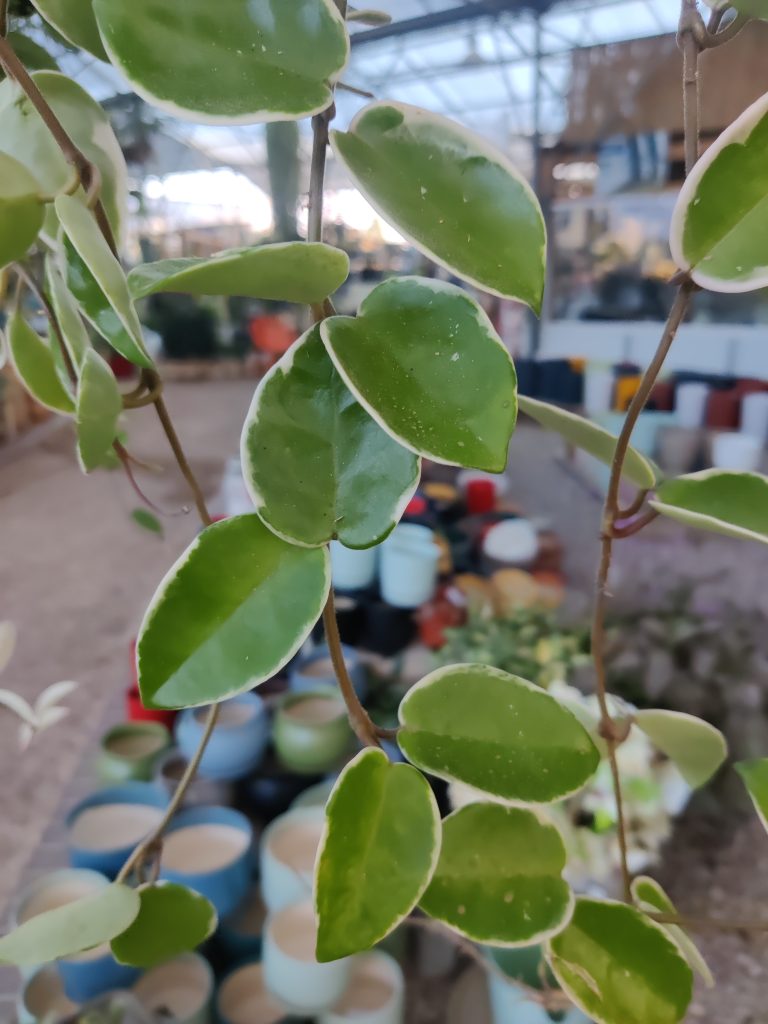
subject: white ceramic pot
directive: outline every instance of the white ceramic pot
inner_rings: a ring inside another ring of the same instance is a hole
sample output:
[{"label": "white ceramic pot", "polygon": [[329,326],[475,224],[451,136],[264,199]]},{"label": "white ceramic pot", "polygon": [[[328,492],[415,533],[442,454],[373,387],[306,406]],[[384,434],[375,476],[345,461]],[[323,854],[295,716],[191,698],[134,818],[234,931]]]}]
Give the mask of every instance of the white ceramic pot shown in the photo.
[{"label": "white ceramic pot", "polygon": [[587,414],[591,416],[606,412],[612,409],[615,383],[615,376],[612,368],[606,367],[600,364],[587,364],[584,375],[584,386],[583,405]]},{"label": "white ceramic pot", "polygon": [[73,1015],[79,1007],[66,996],[61,978],[56,966],[51,964],[40,968],[25,982],[17,1004],[17,1014],[18,1024],[36,1024],[40,1021],[47,1020],[57,1021]]},{"label": "white ceramic pot", "polygon": [[406,523],[397,527],[382,545],[380,576],[381,596],[386,603],[399,608],[416,608],[431,599],[435,591],[441,552],[430,529],[422,525]]},{"label": "white ceramic pot", "polygon": [[675,410],[678,426],[689,428],[698,428],[702,426],[705,418],[706,406],[710,391],[709,386],[702,382],[689,382],[678,385],[675,394]]},{"label": "white ceramic pot", "polygon": [[539,547],[538,533],[530,521],[522,518],[504,520],[491,527],[487,532],[483,541],[483,555],[497,568],[501,566],[527,568],[533,563],[538,553]]},{"label": "white ceramic pot", "polygon": [[741,407],[741,433],[754,436],[764,443],[768,440],[768,392],[757,392],[743,396]]},{"label": "white ceramic pot", "polygon": [[249,963],[235,970],[224,979],[220,986],[217,998],[217,1015],[222,1024],[277,1024],[285,1018],[285,1008],[267,991],[264,981],[262,963]]},{"label": "white ceramic pot", "polygon": [[318,1024],[402,1024],[404,1017],[404,980],[402,970],[396,960],[387,954],[377,951],[354,958],[348,988],[337,1004],[329,1011],[320,1016]]},{"label": "white ceramic pot", "polygon": [[312,892],[316,854],[325,825],[324,807],[315,806],[293,809],[275,819],[263,833],[260,845],[260,870],[262,897],[270,913],[274,913],[290,905],[309,898]]},{"label": "white ceramic pot", "polygon": [[371,586],[375,579],[378,549],[374,547],[362,550],[354,550],[346,547],[338,541],[332,541],[330,547],[333,588],[344,591],[352,591],[365,589]]},{"label": "white ceramic pot", "polygon": [[203,957],[194,953],[188,953],[146,972],[133,986],[133,993],[146,1010],[158,1014],[163,1010],[175,1024],[212,1024],[212,1004],[214,988],[214,977],[211,967]]},{"label": "white ceramic pot", "polygon": [[349,957],[328,963],[318,963],[315,957],[316,927],[314,909],[311,901],[307,900],[284,908],[268,919],[265,932],[263,956],[264,980],[268,991],[292,1012],[304,1016],[317,1015],[327,1010],[339,1001],[349,985],[352,961]]},{"label": "white ceramic pot", "polygon": [[713,466],[719,469],[741,471],[754,471],[758,469],[762,458],[763,450],[763,442],[758,438],[754,436],[737,432],[725,432],[715,434],[712,439],[712,458]]}]

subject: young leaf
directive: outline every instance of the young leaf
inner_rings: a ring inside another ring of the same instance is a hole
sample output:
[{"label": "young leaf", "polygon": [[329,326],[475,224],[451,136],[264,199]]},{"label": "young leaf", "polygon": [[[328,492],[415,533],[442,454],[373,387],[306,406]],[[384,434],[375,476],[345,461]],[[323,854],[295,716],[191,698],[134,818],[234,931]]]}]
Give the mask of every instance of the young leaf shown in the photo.
[{"label": "young leaf", "polygon": [[349,258],[342,250],[320,243],[291,242],[227,250],[207,258],[168,259],[135,267],[129,274],[128,281],[133,298],[138,299],[157,292],[179,292],[197,295],[244,296],[309,304],[319,302],[335,292],[346,281],[349,271]]},{"label": "young leaf", "polygon": [[314,547],[337,537],[350,548],[374,546],[390,532],[419,484],[419,459],[392,439],[352,397],[325,350],[317,324],[306,333],[263,379],[255,393],[242,433],[241,458],[245,482],[260,517],[274,532],[292,542]]},{"label": "young leaf", "polygon": [[[656,912],[677,915],[676,908],[657,881],[647,876],[637,876],[631,883],[632,894],[638,907],[648,913]],[[698,973],[706,985],[711,988],[714,984],[714,979],[706,962],[696,946],[681,927],[673,924],[663,924],[662,926],[676,944],[694,972]]]},{"label": "young leaf", "polygon": [[164,534],[163,525],[157,517],[148,510],[144,508],[136,508],[131,513],[131,517],[138,526],[147,531],[159,535],[161,538]]},{"label": "young leaf", "polygon": [[121,884],[113,884],[102,887],[92,895],[35,916],[4,937],[0,938],[0,963],[11,964],[22,967],[36,965],[76,954],[108,942],[128,928],[139,913],[140,902],[138,892]]},{"label": "young leaf", "polygon": [[703,288],[720,292],[744,292],[768,286],[768,133],[768,93],[750,106],[707,150],[683,184],[673,214],[670,241],[673,258]]},{"label": "young leaf", "polygon": [[599,766],[599,754],[586,731],[573,715],[540,687],[486,665],[453,665],[433,671],[408,691],[400,706],[398,742],[405,756],[419,768],[448,781],[460,781],[502,799],[532,803],[547,803],[565,798],[579,790]]},{"label": "young leaf", "polygon": [[762,758],[739,762],[735,765],[736,771],[740,774],[762,823],[768,832],[768,758]]},{"label": "young leaf", "polygon": [[16,645],[17,631],[15,625],[9,621],[0,621],[0,673],[7,667],[13,655]]},{"label": "young leaf", "polygon": [[216,910],[206,898],[194,891],[178,884],[161,881],[139,890],[140,906],[138,915],[126,930],[111,941],[112,954],[119,963],[140,968],[151,968],[198,947],[215,931],[218,921]]},{"label": "young leaf", "polygon": [[138,640],[139,685],[145,706],[176,708],[216,703],[252,688],[278,672],[300,648],[320,616],[329,591],[330,573],[327,549],[304,549],[286,543],[269,531],[255,515],[241,515],[215,524],[203,531],[166,575],[146,612]]},{"label": "young leaf", "polygon": [[546,230],[540,206],[530,186],[505,156],[484,139],[445,117],[403,103],[375,102],[364,108],[353,120],[347,132],[332,132],[333,150],[371,205],[427,256],[471,283],[496,295],[521,300],[539,312],[543,295],[546,241]]},{"label": "young leaf", "polygon": [[[112,253],[100,231],[92,213],[79,198],[61,194],[56,200],[55,207],[71,248],[69,256],[74,251],[82,262],[82,267],[68,257],[68,282],[73,293],[80,302],[83,311],[116,350],[131,362],[140,367],[151,368],[153,364],[144,347],[141,326],[130,296],[125,276],[119,262]],[[111,311],[118,323],[119,331],[102,331],[104,325],[100,315],[104,310]],[[87,276],[81,272],[87,270]]]},{"label": "young leaf", "polygon": [[721,732],[703,720],[684,713],[660,709],[636,711],[634,718],[636,726],[643,731],[655,746],[673,761],[688,784],[694,788],[702,786],[711,778],[727,757],[727,744]]},{"label": "young leaf", "polygon": [[48,293],[68,352],[73,365],[78,372],[81,368],[87,351],[92,347],[87,329],[81,317],[77,306],[68,289],[61,273],[51,256],[46,258],[46,277]]},{"label": "young leaf", "polygon": [[508,445],[515,426],[517,411],[517,382],[513,362],[485,313],[463,289],[443,282],[413,277],[394,278],[376,287],[361,304],[358,317],[333,317],[322,322],[321,335],[341,377],[361,404],[393,438],[411,450],[443,463],[501,472],[506,466]]},{"label": "young leaf", "polygon": [[45,207],[40,197],[41,187],[35,178],[21,162],[0,151],[0,269],[17,260],[23,259],[29,249],[35,242],[43,226]]},{"label": "young leaf", "polygon": [[329,82],[337,77],[349,58],[349,41],[344,22],[333,0],[227,0],[220,0],[213,18],[209,0],[186,0],[182,3],[157,5],[156,0],[94,0],[94,9],[105,47],[113,64],[126,76],[135,92],[150,103],[179,117],[205,124],[246,124],[299,119],[323,111],[333,100]]},{"label": "young leaf", "polygon": [[34,5],[43,18],[73,45],[85,50],[104,61],[108,60],[97,26],[91,0],[33,0]]},{"label": "young leaf", "polygon": [[100,468],[117,435],[119,418],[122,412],[122,397],[112,370],[97,352],[92,349],[87,352],[84,360],[78,389],[76,415],[77,439],[77,453],[82,470],[87,473]]},{"label": "young leaf", "polygon": [[499,946],[520,946],[540,942],[562,930],[573,912],[573,894],[561,875],[566,863],[565,845],[557,829],[530,810],[506,807],[491,803],[473,803],[456,811],[443,820],[443,837],[440,858],[431,882],[419,904],[427,913],[472,940]]},{"label": "young leaf", "polygon": [[733,537],[768,543],[768,478],[755,473],[710,469],[667,481],[658,487],[656,499],[649,502],[658,512],[688,526]]},{"label": "young leaf", "polygon": [[548,942],[547,958],[551,968],[564,991],[585,1014],[597,1024],[678,1024],[684,1017],[692,996],[692,972],[675,944],[665,931],[639,911],[624,904],[578,897],[571,924]]},{"label": "young leaf", "polygon": [[317,961],[327,962],[365,950],[386,937],[414,908],[429,882],[440,851],[440,819],[436,801],[425,778],[409,765],[391,764],[382,750],[367,748],[351,761],[340,774],[326,807],[326,828],[316,863],[315,903],[318,918]]},{"label": "young leaf", "polygon": [[67,414],[75,413],[75,403],[71,395],[65,388],[58,375],[53,355],[49,347],[16,311],[12,316],[8,329],[8,342],[12,361],[17,374],[27,390],[37,401],[49,409]]},{"label": "young leaf", "polygon": [[[571,443],[607,465],[612,463],[616,446],[617,438],[602,427],[569,411],[519,394],[518,399],[519,410],[529,416],[546,429],[555,431]],[[623,476],[638,488],[649,490],[656,485],[656,476],[650,461],[630,446],[623,467]]]}]

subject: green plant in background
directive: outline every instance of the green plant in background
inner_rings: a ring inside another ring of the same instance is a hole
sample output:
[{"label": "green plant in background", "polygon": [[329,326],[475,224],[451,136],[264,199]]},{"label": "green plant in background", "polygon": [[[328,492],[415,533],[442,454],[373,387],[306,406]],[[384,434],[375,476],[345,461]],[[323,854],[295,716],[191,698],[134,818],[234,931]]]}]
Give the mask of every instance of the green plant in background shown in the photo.
[{"label": "green plant in background", "polygon": [[[687,182],[677,205],[672,233],[679,289],[661,340],[617,439],[538,403],[531,413],[610,465],[591,647],[596,673],[596,713],[585,716],[568,696],[542,689],[538,654],[519,675],[475,662],[442,666],[415,685],[400,703],[397,739],[411,765],[391,765],[379,745],[392,734],[375,726],[356,697],[342,657],[328,570],[328,539],[370,548],[394,526],[414,486],[420,456],[459,466],[503,471],[518,409],[514,366],[487,317],[465,291],[426,278],[398,279],[375,288],[354,318],[337,316],[330,297],[348,276],[346,254],[323,243],[323,183],[328,144],[374,208],[423,253],[466,282],[540,310],[545,279],[546,228],[536,196],[505,155],[463,127],[428,111],[388,101],[370,103],[344,132],[331,132],[334,89],[349,55],[346,0],[219,0],[212,33],[210,0],[34,0],[41,15],[71,43],[113,63],[140,96],[163,110],[204,124],[313,121],[308,243],[248,248],[205,260],[143,265],[126,277],[118,258],[126,197],[124,161],[102,111],[77,85],[52,70],[28,74],[8,35],[7,2],[0,0],[0,152],[12,172],[0,179],[0,250],[19,286],[39,295],[51,324],[48,339],[34,338],[15,312],[11,353],[29,391],[73,418],[83,470],[95,472],[112,449],[125,466],[128,456],[116,435],[120,409],[153,408],[194,498],[204,531],[163,578],[143,622],[138,643],[140,686],[146,704],[174,708],[210,704],[204,739],[159,826],[130,856],[115,882],[95,896],[38,917],[0,940],[0,962],[25,964],[111,942],[120,960],[141,964],[196,945],[216,925],[211,910],[186,890],[161,891],[155,882],[163,835],[196,770],[223,700],[267,680],[298,650],[321,616],[350,720],[364,749],[341,774],[328,804],[326,834],[317,865],[318,956],[324,961],[362,950],[391,932],[417,905],[459,935],[508,946],[544,943],[547,961],[566,994],[595,1020],[607,1024],[677,1024],[691,1002],[693,953],[684,932],[698,925],[677,915],[662,895],[631,884],[620,752],[635,729],[673,761],[693,786],[703,785],[725,760],[725,743],[715,729],[690,715],[618,705],[607,693],[605,621],[613,546],[661,514],[693,526],[764,543],[768,538],[768,480],[753,474],[714,472],[663,482],[631,446],[632,431],[698,288],[735,292],[762,287],[768,279],[764,202],[768,192],[768,96],[757,102],[698,161],[697,70],[700,52],[728,41],[744,22],[716,9],[706,25],[693,0],[682,0],[680,35],[685,67]],[[244,474],[258,512],[214,525],[167,410],[157,368],[144,346],[134,300],[167,289],[196,295],[240,293],[247,277],[253,297],[307,303],[316,323],[257,390],[243,430]],[[538,807],[578,794],[599,773],[611,780],[624,902],[576,897],[563,878],[568,855],[556,828]],[[439,822],[427,775],[475,787],[482,801]],[[84,320],[137,369],[140,385],[124,395],[83,331]],[[744,780],[764,817],[766,761],[741,766]],[[639,488],[631,508],[618,505],[622,474]],[[759,0],[737,0],[735,9],[763,17]],[[369,446],[385,454],[370,477]],[[40,253],[48,260],[47,280],[38,271]],[[273,445],[283,460],[259,457]]]}]

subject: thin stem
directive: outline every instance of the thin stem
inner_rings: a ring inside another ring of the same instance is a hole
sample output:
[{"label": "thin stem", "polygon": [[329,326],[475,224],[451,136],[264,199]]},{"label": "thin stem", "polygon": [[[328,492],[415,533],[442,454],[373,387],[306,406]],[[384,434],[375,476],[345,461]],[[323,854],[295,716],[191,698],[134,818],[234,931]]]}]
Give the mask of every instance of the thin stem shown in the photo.
[{"label": "thin stem", "polygon": [[9,0],[0,0],[0,36],[5,37],[8,31],[8,4]]},{"label": "thin stem", "polygon": [[699,931],[742,932],[764,933],[768,932],[768,920],[754,920],[720,919],[674,914],[652,912],[646,915],[659,924],[672,924],[688,930]]},{"label": "thin stem", "polygon": [[616,518],[619,520],[627,519],[636,514],[640,511],[644,503],[649,492],[648,490],[640,490],[637,494],[635,498],[627,508],[617,510]]},{"label": "thin stem", "polygon": [[344,701],[347,707],[350,724],[353,730],[363,745],[376,747],[380,746],[377,729],[359,700],[348,672],[345,660],[336,617],[333,590],[331,590],[323,612],[323,617],[326,639],[334,669]]},{"label": "thin stem", "polygon": [[612,533],[614,539],[624,539],[633,536],[642,530],[659,516],[659,514],[656,509],[650,508],[641,516],[625,526],[621,527],[614,525]]},{"label": "thin stem", "polygon": [[41,306],[53,331],[69,377],[73,385],[77,386],[78,376],[63,336],[59,322],[51,303],[32,275],[23,264],[14,264],[14,268],[20,280],[22,280],[33,294]]},{"label": "thin stem", "polygon": [[681,16],[678,32],[678,42],[683,54],[683,91],[685,172],[688,176],[699,157],[699,99],[698,60],[706,35],[706,29],[696,6],[696,0],[682,0]]},{"label": "thin stem", "polygon": [[211,525],[212,519],[208,510],[202,490],[190,466],[162,396],[158,395],[155,399],[154,404],[156,412],[171,447],[177,463],[191,491],[202,524],[207,527]]},{"label": "thin stem", "polygon": [[322,242],[323,230],[323,202],[327,149],[329,138],[329,123],[334,111],[333,105],[326,110],[312,118],[313,138],[313,147],[311,161],[307,241],[312,242]]}]

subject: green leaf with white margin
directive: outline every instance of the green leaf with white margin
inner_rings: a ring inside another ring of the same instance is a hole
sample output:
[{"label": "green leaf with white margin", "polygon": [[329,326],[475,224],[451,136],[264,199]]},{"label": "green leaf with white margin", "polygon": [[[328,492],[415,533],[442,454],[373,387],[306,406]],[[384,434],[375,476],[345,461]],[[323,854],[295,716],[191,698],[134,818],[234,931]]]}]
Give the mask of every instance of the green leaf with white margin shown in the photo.
[{"label": "green leaf with white margin", "polygon": [[349,271],[349,258],[342,250],[320,243],[290,242],[227,250],[208,258],[169,259],[136,267],[128,274],[128,284],[134,298],[138,299],[157,292],[178,292],[197,295],[241,296],[306,304],[318,303],[335,292],[346,281]]},{"label": "green leaf with white margin", "polygon": [[[676,908],[662,888],[655,880],[647,876],[637,876],[631,883],[632,896],[640,909],[648,913],[677,914]],[[665,930],[675,942],[692,969],[702,978],[707,987],[714,986],[714,978],[705,960],[693,942],[681,927],[673,924],[661,924]]]},{"label": "green leaf with white margin", "polygon": [[390,279],[374,289],[362,302],[358,317],[330,317],[321,324],[321,336],[342,378],[363,407],[399,444],[438,462],[500,472],[506,467],[508,446],[517,417],[517,379],[511,358],[483,310],[463,289],[443,282],[413,276]]},{"label": "green leaf with white margin", "polygon": [[320,616],[330,588],[330,569],[327,549],[307,549],[288,544],[269,531],[255,515],[242,515],[214,524],[203,531],[169,571],[154,596],[141,626],[138,644],[139,685],[144,704],[151,707],[180,708],[220,702],[252,688],[276,674],[302,646]]},{"label": "green leaf with white margin", "polygon": [[45,209],[41,196],[41,188],[37,180],[27,168],[15,158],[0,151],[0,270],[14,261],[23,259],[36,240],[43,226]]},{"label": "green leaf with white margin", "polygon": [[0,673],[2,673],[10,662],[16,646],[17,631],[15,625],[10,621],[0,621]]},{"label": "green leaf with white margin", "polygon": [[570,887],[561,876],[567,860],[565,846],[557,829],[531,810],[507,807],[492,803],[472,803],[444,818],[440,858],[431,882],[419,904],[425,912],[472,940],[497,946],[523,946],[544,941],[564,928],[573,912],[574,900]]},{"label": "green leaf with white margin", "polygon": [[242,432],[241,459],[245,483],[260,517],[278,536],[301,545],[318,546],[336,538],[351,548],[366,548],[378,543],[392,530],[419,483],[420,467],[418,458],[391,438],[354,399],[335,368],[322,343],[318,325],[313,326],[263,378],[256,391]]},{"label": "green leaf with white margin", "polygon": [[52,55],[42,46],[30,37],[19,31],[10,31],[7,38],[16,55],[22,62],[28,71],[43,70],[51,70],[58,71],[59,67]]},{"label": "green leaf with white margin", "polygon": [[546,248],[546,230],[541,208],[531,188],[507,157],[485,140],[452,120],[405,103],[375,102],[364,108],[353,120],[347,132],[331,132],[333,150],[371,205],[423,253],[470,283],[497,295],[520,300],[540,312],[544,285]]},{"label": "green leaf with white margin", "polygon": [[17,310],[12,316],[8,328],[8,343],[12,361],[17,374],[28,392],[42,405],[54,411],[72,415],[75,411],[75,401],[60,379],[51,350],[46,343],[26,322]]},{"label": "green leaf with white margin", "polygon": [[674,942],[663,929],[638,910],[625,904],[578,897],[570,925],[547,943],[547,960],[562,989],[584,1013],[597,1024],[677,1024],[684,1019],[692,995],[693,973]]},{"label": "green leaf with white margin", "polygon": [[750,291],[768,286],[768,93],[745,111],[707,150],[695,166],[682,187],[673,213],[670,242],[673,257],[682,270],[690,271],[694,282],[711,291],[733,293]]},{"label": "green leaf with white margin", "polygon": [[140,968],[152,968],[186,952],[194,950],[213,934],[218,923],[217,912],[208,899],[193,890],[178,884],[161,881],[139,890],[140,908],[138,915],[128,928],[111,941],[112,954],[119,963]]},{"label": "green leaf with white margin", "polygon": [[[79,198],[63,195],[56,198],[55,207],[71,249],[67,254],[68,283],[85,314],[116,350],[136,366],[150,369],[154,364],[144,348],[141,326],[130,295],[125,275],[119,262],[112,253],[100,230],[92,213]],[[111,328],[112,320],[103,321],[104,310],[116,319],[116,329]],[[78,256],[81,264],[71,258],[74,253]]]},{"label": "green leaf with white margin", "polygon": [[[559,434],[567,441],[606,464],[611,465],[615,451],[617,438],[602,427],[585,418],[553,405],[524,396],[518,395],[519,410],[529,416],[545,428]],[[651,462],[630,446],[623,467],[623,476],[638,488],[648,490],[656,485],[656,475]]]},{"label": "green leaf with white margin", "polygon": [[737,762],[734,767],[741,777],[751,798],[762,823],[768,832],[768,757]]},{"label": "green leaf with white margin", "polygon": [[660,709],[636,711],[634,717],[635,724],[651,740],[652,744],[672,760],[687,783],[694,788],[702,787],[715,773],[727,758],[727,745],[723,734],[708,722],[685,713]]},{"label": "green leaf with white margin", "polygon": [[768,19],[768,0],[705,0],[708,6],[714,10],[720,10],[729,8],[733,8],[737,12],[757,18]]},{"label": "green leaf with white margin", "polygon": [[664,482],[658,487],[656,497],[650,503],[658,512],[687,526],[738,538],[768,543],[768,478],[756,473],[710,469]]},{"label": "green leaf with white margin", "polygon": [[54,259],[50,255],[46,257],[46,277],[47,291],[66,347],[74,367],[79,372],[83,364],[86,354],[92,347],[88,333],[77,306]]},{"label": "green leaf with white margin", "polygon": [[[106,112],[81,86],[66,75],[50,71],[43,71],[32,74],[33,80],[77,147],[99,170],[101,182],[100,194],[111,226],[119,243],[122,237],[127,201],[127,171],[125,159]],[[53,196],[66,188],[72,180],[72,170],[42,119],[17,83],[7,80],[0,84],[0,149],[12,155],[23,164],[40,180],[41,189]],[[50,207],[44,232],[52,238],[56,235],[55,215]],[[84,5],[85,0],[72,1]]]},{"label": "green leaf with white margin", "polygon": [[96,22],[91,0],[32,0],[33,4],[44,19],[73,45],[85,50],[102,60],[108,60]]},{"label": "green leaf with white margin", "polygon": [[121,884],[116,883],[99,888],[94,894],[35,916],[4,937],[0,938],[0,963],[23,967],[37,965],[77,954],[108,942],[128,928],[139,913],[140,899],[137,891]]},{"label": "green leaf with white margin", "polygon": [[169,5],[162,0],[94,0],[94,10],[109,57],[143,99],[175,116],[205,124],[243,124],[300,119],[327,109],[333,98],[330,84],[343,70],[349,55],[349,40],[344,21],[332,0],[222,0],[212,12],[209,0],[187,0]]},{"label": "green leaf with white margin", "polygon": [[111,368],[94,349],[87,352],[82,365],[77,397],[76,419],[78,460],[84,472],[89,473],[101,467],[117,436],[119,419],[123,409],[122,396]]},{"label": "green leaf with white margin", "polygon": [[460,781],[503,800],[546,804],[570,796],[583,786],[598,767],[599,754],[582,724],[544,690],[522,679],[488,666],[471,664],[449,666],[430,673],[408,691],[400,706],[398,743],[406,757],[419,768],[448,781]]},{"label": "green leaf with white margin", "polygon": [[315,903],[318,920],[317,961],[326,963],[370,948],[389,934],[413,910],[427,887],[438,860],[440,849],[440,818],[435,798],[424,776],[409,765],[391,764],[381,749],[368,748],[356,756],[341,772],[326,806],[326,826],[316,862]]}]

